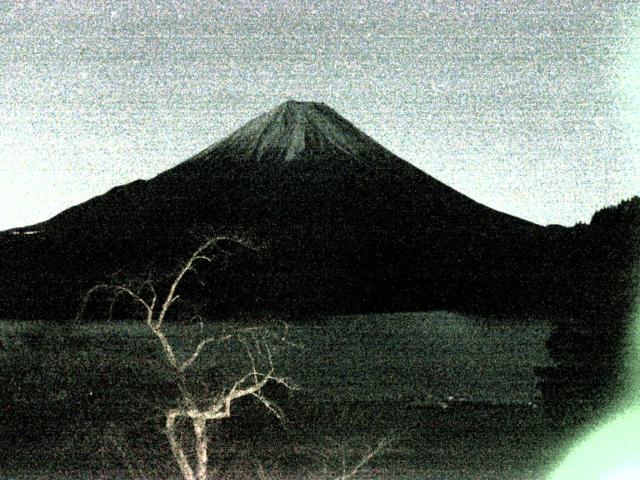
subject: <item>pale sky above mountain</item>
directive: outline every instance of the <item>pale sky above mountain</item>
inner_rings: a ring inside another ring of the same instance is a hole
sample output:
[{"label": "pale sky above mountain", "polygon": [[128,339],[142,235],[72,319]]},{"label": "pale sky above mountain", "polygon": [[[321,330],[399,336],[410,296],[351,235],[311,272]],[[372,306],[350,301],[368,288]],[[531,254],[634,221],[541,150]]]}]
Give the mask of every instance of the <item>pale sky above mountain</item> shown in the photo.
[{"label": "pale sky above mountain", "polygon": [[167,0],[155,1],[16,0],[0,5],[0,230],[38,222],[121,183],[152,176],[176,164],[228,134],[258,114],[290,98],[325,102],[390,150],[458,190],[487,205],[539,223],[571,224],[588,220],[595,210],[640,192],[640,6],[635,0],[583,1],[424,1],[310,2],[306,1],[228,2]]}]

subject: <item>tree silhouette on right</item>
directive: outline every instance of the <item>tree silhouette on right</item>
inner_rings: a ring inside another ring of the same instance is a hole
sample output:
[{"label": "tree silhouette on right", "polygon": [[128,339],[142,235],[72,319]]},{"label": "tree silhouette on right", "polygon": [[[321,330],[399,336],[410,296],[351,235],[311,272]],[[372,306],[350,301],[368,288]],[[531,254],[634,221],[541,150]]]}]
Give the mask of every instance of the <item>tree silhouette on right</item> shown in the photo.
[{"label": "tree silhouette on right", "polygon": [[562,287],[555,292],[557,304],[564,307],[547,342],[547,346],[554,366],[538,369],[544,405],[551,416],[570,425],[580,424],[600,415],[619,397],[624,386],[624,372],[625,358],[629,350],[629,332],[637,292],[640,231],[640,197],[636,196],[617,205],[603,209],[595,213],[589,225],[580,224],[570,228],[560,264],[564,270],[558,273]]}]

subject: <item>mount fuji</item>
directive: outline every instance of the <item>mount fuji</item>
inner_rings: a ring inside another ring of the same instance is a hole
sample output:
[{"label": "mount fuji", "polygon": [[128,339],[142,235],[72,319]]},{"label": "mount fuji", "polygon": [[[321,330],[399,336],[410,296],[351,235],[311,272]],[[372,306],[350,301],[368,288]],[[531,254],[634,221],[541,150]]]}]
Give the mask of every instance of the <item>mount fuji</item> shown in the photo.
[{"label": "mount fuji", "polygon": [[237,262],[210,287],[218,309],[323,312],[395,311],[434,308],[503,311],[515,309],[530,292],[529,280],[543,260],[550,229],[497,211],[472,200],[391,153],[325,104],[289,101],[252,120],[227,137],[156,177],[124,185],[69,209],[40,224],[0,233],[0,246],[7,253],[1,269],[0,317],[52,318],[72,316],[84,291],[95,283],[117,272],[125,276],[173,268],[189,252],[194,232],[204,225],[219,232],[238,232],[265,246],[260,254]]}]

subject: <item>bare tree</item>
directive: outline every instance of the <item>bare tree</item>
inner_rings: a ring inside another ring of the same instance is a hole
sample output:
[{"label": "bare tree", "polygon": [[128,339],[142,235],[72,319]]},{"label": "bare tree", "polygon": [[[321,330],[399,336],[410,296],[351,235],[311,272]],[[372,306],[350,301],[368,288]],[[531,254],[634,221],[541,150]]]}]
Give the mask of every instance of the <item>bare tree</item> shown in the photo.
[{"label": "bare tree", "polygon": [[[209,421],[231,418],[233,403],[244,397],[254,397],[273,414],[282,420],[282,413],[278,407],[263,395],[262,391],[268,383],[277,383],[288,389],[294,388],[287,379],[276,374],[273,357],[274,342],[286,342],[286,324],[283,324],[283,332],[277,332],[266,327],[237,328],[215,336],[201,336],[193,348],[185,352],[176,346],[166,331],[166,322],[173,305],[180,299],[179,288],[188,274],[197,274],[196,265],[204,263],[212,264],[216,258],[230,253],[224,248],[223,243],[232,242],[250,247],[247,242],[235,237],[217,236],[208,239],[197,248],[170,281],[161,295],[160,289],[150,280],[125,284],[104,284],[96,285],[88,291],[79,314],[81,317],[90,297],[99,291],[108,291],[111,295],[111,312],[116,301],[122,297],[128,297],[142,311],[145,324],[158,341],[165,364],[175,379],[178,392],[178,403],[165,411],[165,430],[173,456],[185,480],[206,480],[209,460],[207,425]],[[229,342],[237,342],[237,348],[244,350],[249,367],[236,377],[223,384],[219,391],[203,395],[195,390],[187,378],[187,372],[194,367],[206,350]],[[184,419],[192,424],[195,447],[195,459],[190,460],[177,433],[177,423]]]}]

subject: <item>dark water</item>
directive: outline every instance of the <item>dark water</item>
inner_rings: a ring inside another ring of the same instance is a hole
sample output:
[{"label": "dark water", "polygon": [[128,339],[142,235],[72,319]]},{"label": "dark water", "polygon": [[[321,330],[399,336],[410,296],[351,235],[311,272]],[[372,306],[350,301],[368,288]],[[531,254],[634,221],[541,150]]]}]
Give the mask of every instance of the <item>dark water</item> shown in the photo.
[{"label": "dark water", "polygon": [[522,403],[535,402],[538,396],[533,368],[550,363],[544,343],[550,328],[544,324],[503,324],[493,321],[488,323],[481,320],[444,312],[398,314],[332,317],[307,324],[294,330],[293,337],[298,336],[304,349],[292,351],[289,364],[285,358],[285,367],[293,373],[297,367],[305,374],[305,384],[309,389],[333,400],[348,401],[356,399],[378,401],[396,400],[426,404],[452,397],[499,403]]}]

